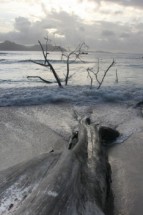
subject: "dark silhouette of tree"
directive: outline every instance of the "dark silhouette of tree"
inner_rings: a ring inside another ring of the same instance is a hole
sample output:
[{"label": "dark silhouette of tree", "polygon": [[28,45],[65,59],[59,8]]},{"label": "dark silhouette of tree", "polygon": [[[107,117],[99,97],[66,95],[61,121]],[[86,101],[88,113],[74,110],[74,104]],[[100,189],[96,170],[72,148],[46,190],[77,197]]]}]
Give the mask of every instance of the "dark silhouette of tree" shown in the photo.
[{"label": "dark silhouette of tree", "polygon": [[100,89],[108,72],[111,68],[112,67],[113,67],[115,63],[114,58],[112,62],[104,72],[102,78],[99,79],[100,69],[99,63],[100,63],[98,58],[97,69],[95,72],[95,67],[91,67],[87,68],[88,77],[89,77],[91,81],[90,88],[92,88],[93,79],[93,75],[92,77],[93,74],[95,78],[97,83],[98,83],[97,89]]},{"label": "dark silhouette of tree", "polygon": [[73,50],[65,51],[61,50],[62,54],[61,55],[61,59],[65,58],[66,60],[67,69],[65,77],[65,85],[68,85],[69,78],[71,78],[70,73],[70,63],[73,62],[77,61],[78,60],[82,62],[84,62],[81,58],[82,55],[87,54],[88,47],[84,42],[80,44]]},{"label": "dark silhouette of tree", "polygon": [[[40,41],[38,41],[40,45],[44,59],[44,63],[40,63],[36,61],[32,60],[30,61],[41,66],[48,67],[53,74],[54,77],[60,88],[61,88],[63,87],[61,81],[61,80],[55,70],[53,66],[48,58],[48,42],[49,40],[47,36],[46,38],[44,38],[46,41],[46,50],[44,50],[43,46]],[[44,79],[39,76],[29,76],[26,78],[38,78],[44,82],[49,84],[53,82],[48,81]],[[55,83],[54,81],[53,83]]]}]

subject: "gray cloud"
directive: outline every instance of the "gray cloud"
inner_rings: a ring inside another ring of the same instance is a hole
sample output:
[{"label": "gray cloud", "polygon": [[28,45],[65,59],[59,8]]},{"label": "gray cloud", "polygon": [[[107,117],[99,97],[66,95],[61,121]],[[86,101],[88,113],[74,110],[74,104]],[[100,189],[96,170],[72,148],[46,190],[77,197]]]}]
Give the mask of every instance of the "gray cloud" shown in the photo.
[{"label": "gray cloud", "polygon": [[121,38],[125,39],[130,37],[130,33],[123,32],[122,34],[121,32],[120,38]]},{"label": "gray cloud", "polygon": [[104,0],[104,2],[110,2],[108,1],[113,2],[114,2],[118,4],[120,4],[126,6],[142,7],[143,7],[143,1],[141,0]]},{"label": "gray cloud", "polygon": [[31,23],[27,18],[21,17],[19,17],[15,19],[15,24],[14,25],[15,29],[22,32],[22,31],[26,31],[30,29],[31,25]]},{"label": "gray cloud", "polygon": [[[131,6],[136,7],[141,9],[143,6],[143,0],[99,0],[101,1],[97,0],[87,0],[90,2],[94,2],[99,5],[102,3],[100,2],[112,2],[120,5],[127,6]],[[79,2],[82,2],[86,0],[84,0],[79,0]]]},{"label": "gray cloud", "polygon": [[103,36],[108,37],[114,36],[116,34],[112,31],[108,30],[103,30],[102,33]]},{"label": "gray cloud", "polygon": [[[17,3],[21,2],[28,3],[35,3],[35,0],[20,0],[22,1],[17,0],[13,0],[13,2],[17,2]],[[11,3],[11,0],[0,0],[0,3]],[[36,4],[38,2],[42,2],[42,0],[36,0]]]},{"label": "gray cloud", "polygon": [[97,21],[89,25],[84,23],[84,21],[77,16],[73,14],[69,14],[63,11],[57,12],[53,10],[50,14],[45,10],[45,17],[39,21],[33,22],[26,18],[22,17],[18,17],[15,19],[14,28],[16,28],[12,31],[7,33],[0,33],[0,41],[9,40],[25,44],[36,44],[38,40],[44,41],[43,39],[49,31],[49,36],[52,41],[55,41],[57,45],[62,45],[66,44],[66,46],[71,46],[71,47],[76,45],[80,42],[85,41],[91,49],[101,50],[118,51],[142,52],[143,42],[142,37],[143,39],[143,23],[135,24],[137,23],[127,24],[115,23],[103,21]]}]

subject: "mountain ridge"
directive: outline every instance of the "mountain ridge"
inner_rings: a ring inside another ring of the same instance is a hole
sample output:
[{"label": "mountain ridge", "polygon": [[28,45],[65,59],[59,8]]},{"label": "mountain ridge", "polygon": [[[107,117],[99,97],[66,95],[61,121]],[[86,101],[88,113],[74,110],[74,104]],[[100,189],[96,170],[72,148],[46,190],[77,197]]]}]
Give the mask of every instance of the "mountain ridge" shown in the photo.
[{"label": "mountain ridge", "polygon": [[[6,40],[6,41],[0,43],[0,51],[41,51],[41,48],[39,44],[35,45],[29,45],[31,46],[24,45],[9,41],[10,40]],[[50,44],[48,44],[48,49],[47,51],[64,51],[66,50],[62,47],[58,46],[54,46]],[[43,48],[46,50],[46,45],[43,44]]]}]

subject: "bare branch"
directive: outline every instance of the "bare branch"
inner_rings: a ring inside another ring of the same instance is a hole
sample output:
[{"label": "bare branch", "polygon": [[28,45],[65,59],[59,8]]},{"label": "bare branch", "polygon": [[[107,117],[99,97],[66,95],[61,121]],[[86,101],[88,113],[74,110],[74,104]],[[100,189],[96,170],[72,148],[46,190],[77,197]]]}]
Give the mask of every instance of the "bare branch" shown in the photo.
[{"label": "bare branch", "polygon": [[73,75],[69,75],[69,79],[71,79],[76,73],[71,74]]},{"label": "bare branch", "polygon": [[40,41],[38,41],[40,45],[43,55],[43,56],[45,60],[45,65],[46,63],[49,64],[49,60],[48,62],[47,57],[44,51],[44,49]]},{"label": "bare branch", "polygon": [[112,62],[113,63],[111,63],[105,72],[99,85],[97,88],[98,90],[100,88],[105,78],[107,73],[109,70],[115,63],[114,58]]},{"label": "bare branch", "polygon": [[79,44],[73,51],[69,51],[71,50],[64,52],[62,50],[61,58],[62,60],[64,56],[66,59],[67,69],[65,81],[65,85],[68,85],[69,75],[70,71],[70,67],[69,67],[71,56],[74,62],[77,60],[81,61],[83,64],[84,62],[83,60],[82,62],[81,55],[85,53],[85,48],[87,49],[88,46],[83,42],[84,43]]},{"label": "bare branch", "polygon": [[94,74],[95,77],[98,84],[97,90],[98,89],[102,86],[102,85],[107,74],[107,73],[110,69],[115,63],[114,58],[112,62],[106,70],[105,70],[102,78],[101,81],[100,81],[98,77],[100,70],[99,64],[99,60],[98,58],[97,66],[97,70],[95,73],[94,68],[94,67],[89,68],[91,67],[87,68],[88,76],[91,80],[92,78],[91,73]]},{"label": "bare branch", "polygon": [[90,70],[87,69],[88,74],[88,78],[89,77],[91,82],[90,85],[90,89],[92,89],[93,79],[90,73]]},{"label": "bare branch", "polygon": [[46,65],[33,60],[29,60],[32,62],[36,64],[41,66],[48,67],[50,65]]},{"label": "bare branch", "polygon": [[50,62],[47,58],[47,53],[45,53],[44,49],[40,41],[38,41],[40,45],[43,55],[45,62],[44,64],[38,63],[35,61],[31,61],[41,66],[49,66],[49,67],[53,74],[59,86],[59,87],[63,87],[61,83],[60,79],[58,75]]},{"label": "bare branch", "polygon": [[118,72],[116,68],[116,77],[115,82],[118,83],[119,82],[118,79],[119,81],[118,76]]},{"label": "bare branch", "polygon": [[48,81],[44,79],[39,76],[27,76],[27,78],[38,78],[44,82],[48,84],[51,84],[55,82]]}]

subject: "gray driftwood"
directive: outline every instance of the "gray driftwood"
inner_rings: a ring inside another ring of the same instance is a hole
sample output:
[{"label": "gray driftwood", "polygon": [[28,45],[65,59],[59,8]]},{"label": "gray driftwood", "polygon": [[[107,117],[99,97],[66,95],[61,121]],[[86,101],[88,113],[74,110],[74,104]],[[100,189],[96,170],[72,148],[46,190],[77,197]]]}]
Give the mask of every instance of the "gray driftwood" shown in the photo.
[{"label": "gray driftwood", "polygon": [[83,122],[79,124],[78,140],[75,146],[70,150],[66,150],[62,153],[53,152],[44,154],[39,157],[21,164],[17,165],[12,168],[0,172],[0,215],[10,215],[8,214],[17,215],[102,215],[106,214],[108,198],[110,191],[110,168],[105,151],[101,144],[96,126],[86,124]]}]

